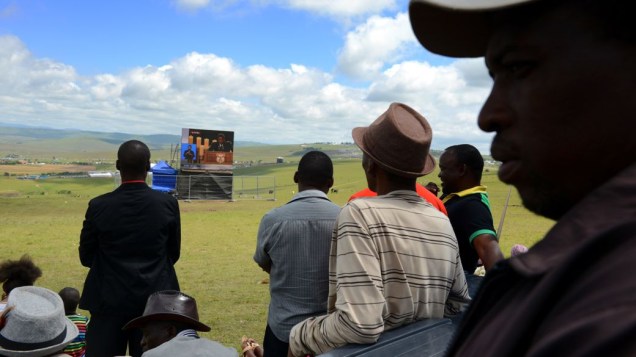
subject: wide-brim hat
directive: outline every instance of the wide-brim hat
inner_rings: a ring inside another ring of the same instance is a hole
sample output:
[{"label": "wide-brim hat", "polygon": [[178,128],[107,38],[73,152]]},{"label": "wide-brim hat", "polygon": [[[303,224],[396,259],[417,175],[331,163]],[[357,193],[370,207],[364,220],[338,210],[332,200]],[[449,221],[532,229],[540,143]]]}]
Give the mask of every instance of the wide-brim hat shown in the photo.
[{"label": "wide-brim hat", "polygon": [[426,119],[411,107],[401,103],[392,103],[386,111],[367,127],[357,127],[352,130],[352,136],[354,141],[362,151],[381,167],[394,174],[405,177],[418,177],[423,176],[433,171],[435,167],[435,159],[429,154],[432,137],[432,130]]},{"label": "wide-brim hat", "polygon": [[166,290],[154,293],[148,298],[143,315],[128,322],[123,328],[124,330],[134,328],[141,328],[151,322],[158,321],[173,321],[182,323],[190,327],[195,330],[207,332],[211,330],[210,327],[200,322],[195,298],[178,291],[172,290]]},{"label": "wide-brim hat", "polygon": [[488,19],[491,13],[537,1],[538,0],[411,0],[409,7],[410,22],[417,39],[428,50],[434,53],[452,57],[479,57],[484,55],[492,32]]},{"label": "wide-brim hat", "polygon": [[5,324],[0,329],[0,356],[26,356],[35,357],[46,356],[61,351],[78,336],[79,332],[77,326],[65,316],[63,302],[58,294],[45,288],[30,286],[14,288],[9,295],[4,314]]}]

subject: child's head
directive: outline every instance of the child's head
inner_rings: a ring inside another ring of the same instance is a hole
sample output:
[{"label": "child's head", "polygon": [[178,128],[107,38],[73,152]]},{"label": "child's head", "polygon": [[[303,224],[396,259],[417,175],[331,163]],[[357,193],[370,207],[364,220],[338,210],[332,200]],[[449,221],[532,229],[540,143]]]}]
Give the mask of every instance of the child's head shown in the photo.
[{"label": "child's head", "polygon": [[36,266],[28,255],[24,254],[18,261],[8,260],[0,262],[0,280],[3,284],[3,291],[6,296],[16,287],[27,286],[33,285],[36,280],[42,275],[41,269]]},{"label": "child's head", "polygon": [[70,287],[64,287],[59,293],[60,296],[64,304],[65,314],[67,315],[76,313],[76,309],[78,305],[80,298],[80,294],[78,290],[74,288]]}]

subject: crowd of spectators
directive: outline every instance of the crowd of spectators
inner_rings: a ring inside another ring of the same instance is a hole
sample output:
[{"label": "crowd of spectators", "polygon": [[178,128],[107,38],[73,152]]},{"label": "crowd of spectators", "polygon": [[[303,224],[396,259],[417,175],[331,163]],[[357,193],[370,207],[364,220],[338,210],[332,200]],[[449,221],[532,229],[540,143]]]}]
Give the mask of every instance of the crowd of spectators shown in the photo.
[{"label": "crowd of spectators", "polygon": [[[456,356],[529,356],[636,355],[636,342],[630,338],[636,328],[633,272],[636,253],[636,194],[636,143],[633,139],[636,77],[636,33],[631,18],[634,4],[618,0],[473,0],[412,0],[408,11],[417,40],[432,52],[453,57],[485,57],[494,86],[477,119],[481,129],[494,133],[492,157],[503,162],[498,178],[516,187],[527,209],[558,221],[545,238],[529,249],[515,244],[508,259],[504,259],[492,221],[487,192],[480,181],[484,163],[476,149],[468,144],[448,147],[440,159],[441,200],[435,183],[419,186],[415,180],[432,172],[437,163],[429,153],[433,130],[425,117],[408,105],[393,102],[371,125],[352,129],[353,140],[363,153],[362,168],[369,188],[353,196],[343,208],[332,204],[326,194],[333,185],[333,165],[326,154],[312,150],[302,158],[294,177],[299,192],[288,203],[265,214],[259,226],[254,261],[270,275],[270,307],[262,347],[253,338],[243,337],[240,352],[198,335],[211,328],[200,320],[195,298],[180,291],[174,265],[181,256],[181,232],[178,202],[172,196],[152,191],[145,183],[151,152],[145,144],[134,139],[120,145],[117,163],[123,185],[90,201],[80,236],[79,259],[89,270],[82,292],[69,286],[58,293],[33,285],[43,273],[28,255],[0,263],[0,282],[4,283],[0,308],[0,356],[238,356],[303,356],[320,354],[347,344],[374,344],[384,332],[424,319],[452,317],[457,329],[446,354]],[[474,270],[480,262],[485,270],[483,281]],[[77,313],[78,306],[90,313],[90,318]]]}]

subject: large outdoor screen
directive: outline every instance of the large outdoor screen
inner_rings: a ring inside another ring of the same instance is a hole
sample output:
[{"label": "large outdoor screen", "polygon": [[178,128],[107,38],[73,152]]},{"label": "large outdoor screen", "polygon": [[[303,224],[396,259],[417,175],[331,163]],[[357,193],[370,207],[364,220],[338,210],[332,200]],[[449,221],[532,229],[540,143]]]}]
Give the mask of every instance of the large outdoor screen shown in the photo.
[{"label": "large outdoor screen", "polygon": [[183,128],[182,132],[180,156],[181,170],[195,170],[215,172],[226,172],[231,173],[233,166],[234,140],[234,132],[230,131],[210,130],[201,129]]}]

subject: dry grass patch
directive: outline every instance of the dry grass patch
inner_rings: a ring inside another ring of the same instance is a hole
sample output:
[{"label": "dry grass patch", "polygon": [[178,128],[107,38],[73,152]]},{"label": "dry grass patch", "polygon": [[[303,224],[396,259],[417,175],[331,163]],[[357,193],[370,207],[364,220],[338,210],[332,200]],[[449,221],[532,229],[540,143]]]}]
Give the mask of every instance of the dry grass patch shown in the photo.
[{"label": "dry grass patch", "polygon": [[12,175],[46,174],[66,172],[82,172],[93,171],[97,167],[90,165],[54,164],[18,164],[14,165],[0,165],[0,173],[8,173]]},{"label": "dry grass patch", "polygon": [[6,198],[19,197],[20,195],[21,194],[17,191],[0,191],[0,197]]}]

